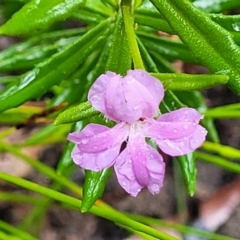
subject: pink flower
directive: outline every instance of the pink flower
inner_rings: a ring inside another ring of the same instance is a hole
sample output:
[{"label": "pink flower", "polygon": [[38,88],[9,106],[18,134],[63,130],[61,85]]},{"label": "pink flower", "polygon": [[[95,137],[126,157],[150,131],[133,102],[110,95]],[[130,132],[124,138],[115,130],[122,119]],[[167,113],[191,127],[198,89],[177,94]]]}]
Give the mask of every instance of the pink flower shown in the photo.
[{"label": "pink flower", "polygon": [[103,113],[107,118],[113,120],[117,123],[112,129],[98,124],[89,124],[80,132],[69,133],[68,139],[76,144],[72,154],[73,161],[83,168],[98,171],[114,166],[117,177],[120,184],[130,195],[135,196],[140,192],[142,188],[147,188],[153,194],[159,193],[164,178],[165,166],[163,159],[159,152],[149,145],[145,138],[153,140],[163,152],[172,156],[184,155],[193,151],[201,145],[205,139],[207,131],[198,124],[202,117],[195,109],[189,108],[184,108],[162,115],[155,120],[153,118],[158,112],[159,105],[164,95],[164,90],[162,85],[159,80],[153,77],[143,70],[130,70],[124,78],[110,71],[100,76],[92,86],[88,94],[88,100],[92,105],[96,109]]}]

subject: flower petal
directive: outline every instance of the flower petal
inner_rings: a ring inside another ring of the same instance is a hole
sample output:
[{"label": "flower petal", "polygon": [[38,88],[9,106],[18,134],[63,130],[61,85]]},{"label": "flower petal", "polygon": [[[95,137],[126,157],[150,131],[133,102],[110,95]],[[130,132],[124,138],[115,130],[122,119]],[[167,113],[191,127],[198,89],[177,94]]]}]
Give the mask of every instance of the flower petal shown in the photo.
[{"label": "flower petal", "polygon": [[73,150],[71,155],[74,162],[76,164],[85,169],[96,171],[99,171],[109,167],[113,165],[115,161],[119,154],[121,145],[119,145],[107,150],[99,153],[93,154],[82,153],[79,149],[78,146],[75,146],[74,150]]},{"label": "flower petal", "polygon": [[140,192],[143,187],[143,186],[140,185],[136,179],[132,166],[131,153],[125,149],[116,160],[114,167],[118,180],[119,183],[125,191],[129,193],[130,195],[135,197]]},{"label": "flower petal", "polygon": [[128,133],[127,131],[127,127],[124,123],[120,123],[115,126],[116,127],[110,128],[97,124],[90,124],[85,127],[81,132],[78,132],[70,133],[67,139],[77,144],[78,148],[81,153],[99,153],[108,149],[113,148],[117,145],[121,145],[122,143],[126,138]]},{"label": "flower petal", "polygon": [[154,149],[147,144],[146,145],[145,139],[139,139],[135,138],[130,140],[127,147],[120,155],[116,161],[115,165],[115,169],[119,183],[130,195],[135,196],[142,190],[140,189],[147,187],[152,194],[158,194],[162,185],[165,169],[165,165],[160,154]]},{"label": "flower petal", "polygon": [[157,121],[149,119],[145,122],[147,122],[145,132],[146,136],[147,136],[157,141],[168,139],[175,140],[183,138],[188,136],[195,132],[197,128],[199,122],[202,117],[195,109],[189,108],[182,108],[165,114],[164,114],[157,119]]},{"label": "flower petal", "polygon": [[200,113],[193,108],[184,107],[174,111],[161,115],[158,119],[158,121],[167,122],[193,122],[198,123],[203,117]]},{"label": "flower petal", "polygon": [[99,76],[91,87],[88,94],[88,100],[94,108],[105,114],[106,113],[105,102],[105,96],[106,90],[111,82],[113,81],[117,81],[122,77],[113,72],[106,72],[106,73]]},{"label": "flower petal", "polygon": [[162,83],[156,78],[152,76],[148,73],[145,71],[138,69],[134,70],[130,70],[127,72],[127,76],[130,76],[134,78],[135,79],[149,90],[153,96],[158,105],[162,100],[164,96],[164,89]]},{"label": "flower petal", "polygon": [[174,140],[170,139],[158,140],[160,139],[154,139],[161,150],[167,154],[171,156],[178,156],[182,155],[187,154],[195,150],[202,145],[202,144],[205,140],[207,132],[206,129],[199,125],[198,125],[196,129],[193,133],[186,137]]},{"label": "flower petal", "polygon": [[146,117],[151,118],[156,114],[158,110],[158,106],[159,102],[156,101],[151,93],[147,88],[134,78],[130,76],[126,76],[126,77],[119,79],[116,81],[111,81],[107,88],[105,97],[106,109],[106,116],[116,121],[124,121],[130,123],[132,123],[138,120],[142,117],[144,118]]}]

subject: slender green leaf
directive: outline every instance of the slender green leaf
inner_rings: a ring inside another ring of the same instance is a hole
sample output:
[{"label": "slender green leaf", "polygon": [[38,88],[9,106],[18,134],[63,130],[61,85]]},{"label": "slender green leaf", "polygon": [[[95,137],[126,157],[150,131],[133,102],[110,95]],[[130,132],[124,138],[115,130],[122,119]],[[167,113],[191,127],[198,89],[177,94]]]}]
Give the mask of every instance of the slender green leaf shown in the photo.
[{"label": "slender green leaf", "polygon": [[159,72],[165,73],[174,72],[175,72],[175,71],[170,62],[163,56],[157,52],[152,50],[149,50],[149,52],[153,60],[158,63],[157,65]]},{"label": "slender green leaf", "polygon": [[6,72],[20,70],[28,70],[32,68],[38,63],[49,57],[53,54],[56,53],[56,49],[57,50],[55,46],[37,46],[29,49],[28,50],[16,55],[0,61],[0,71],[2,72]]},{"label": "slender green leaf", "polygon": [[95,172],[90,170],[86,170],[85,173],[85,179],[83,189],[83,197],[82,201],[81,210],[82,212],[86,212],[89,211],[96,201],[98,199],[102,196],[106,184],[108,180],[112,173],[112,168],[108,168],[101,171]]},{"label": "slender green leaf", "polygon": [[55,43],[58,39],[60,44],[62,40],[63,39],[82,35],[87,32],[87,28],[79,28],[77,29],[71,29],[56,31],[45,33],[39,34],[24,41],[13,45],[6,49],[0,52],[0,59],[1,61],[5,59],[15,57],[15,56],[23,53],[32,47],[46,44],[55,44]]},{"label": "slender green leaf", "polygon": [[211,20],[211,18],[196,8],[187,0],[180,1],[176,0],[151,0],[151,1],[168,22],[173,29],[178,33],[181,39],[189,48],[199,63],[209,68],[212,73],[217,73],[227,75],[230,77],[228,85],[236,94],[240,94],[240,52],[240,48],[236,45],[230,33]]},{"label": "slender green leaf", "polygon": [[27,138],[23,145],[25,146],[32,145],[37,145],[52,144],[56,143],[61,142],[64,140],[65,140],[66,134],[70,130],[70,126],[68,125],[55,126],[52,124],[48,124],[48,125],[36,132],[31,136]]},{"label": "slender green leaf", "polygon": [[69,76],[67,78],[63,84],[62,85],[62,91],[52,99],[48,106],[51,107],[56,106],[62,103],[68,103],[68,105],[70,105],[78,103],[84,98],[86,87],[86,85],[89,85],[90,80],[89,76],[92,70],[98,63],[100,52],[98,49],[97,51],[95,51],[84,61],[82,65],[78,67],[78,69]]},{"label": "slender green leaf", "polygon": [[124,25],[121,11],[119,11],[117,16],[114,34],[113,35],[112,43],[109,55],[106,66],[106,70],[113,71],[118,73],[122,75],[125,75],[127,71],[131,68],[131,56],[127,38]]},{"label": "slender green leaf", "polygon": [[85,9],[81,9],[77,11],[72,14],[71,17],[72,18],[76,19],[82,22],[90,24],[94,24],[95,22],[95,24],[105,19],[100,15],[96,13],[93,13],[89,11],[86,11]]},{"label": "slender green leaf", "polygon": [[153,76],[159,79],[160,79],[163,84],[168,90],[179,91],[184,91],[199,90],[213,87],[214,86],[221,84],[226,84],[228,81],[228,76],[222,75],[217,75],[211,74],[213,75],[209,75],[199,74],[201,75],[193,74],[195,75],[189,74],[183,74],[179,73],[175,74],[159,73],[152,73]]},{"label": "slender green leaf", "polygon": [[197,170],[195,158],[193,153],[186,155],[177,157],[177,159],[180,165],[181,170],[183,174],[184,179],[187,184],[188,191],[191,197],[192,196],[193,196],[195,192],[196,186]]},{"label": "slender green leaf", "polygon": [[136,33],[135,29],[133,25],[134,24],[133,19],[134,18],[132,9],[132,5],[131,1],[127,0],[122,0],[121,3],[121,8],[123,16],[124,25],[127,37],[127,41],[129,46],[129,50],[130,50],[133,62],[134,68],[139,69],[144,69],[144,67],[140,53],[137,42]]},{"label": "slender green leaf", "polygon": [[36,68],[22,76],[18,82],[15,82],[0,94],[0,102],[1,100],[0,111],[2,111],[17,106],[30,99],[38,97],[45,93],[49,88],[58,83],[76,69],[95,48],[100,46],[98,45],[105,40],[109,33],[109,29],[105,29],[108,25],[108,21],[106,21],[101,23],[92,29],[87,33],[71,44],[62,51],[54,55],[49,59],[38,65]]},{"label": "slender green leaf", "polygon": [[98,14],[105,18],[110,16],[113,15],[114,12],[111,6],[104,4],[100,1],[91,0],[87,0],[84,8],[85,9],[90,12],[95,13],[93,14]]},{"label": "slender green leaf", "polygon": [[174,34],[175,33],[169,25],[166,20],[159,18],[159,16],[157,17],[149,16],[142,14],[135,14],[134,17],[135,22],[144,26],[146,26],[151,27],[160,31],[166,32],[170,34]]},{"label": "slender green leaf", "polygon": [[34,114],[38,114],[41,113],[42,109],[41,107],[33,106],[21,106],[17,108],[10,109],[2,113],[0,113],[0,123],[5,124],[17,124],[22,123],[26,120],[33,116]]},{"label": "slender green leaf", "polygon": [[237,0],[210,0],[212,1],[206,0],[195,0],[193,3],[193,5],[201,10],[205,11],[206,12],[215,12],[215,13],[233,9],[239,7],[240,7],[240,2]]},{"label": "slender green leaf", "polygon": [[171,61],[178,59],[185,61],[185,62],[194,63],[196,62],[186,46],[182,43],[179,41],[171,40],[166,38],[151,34],[146,34],[148,33],[138,31],[137,33],[139,37],[147,49],[151,50],[157,54],[160,54],[167,59]]},{"label": "slender green leaf", "polygon": [[33,0],[23,6],[19,11],[15,13],[9,21],[0,27],[0,34],[13,35],[20,35],[27,34],[45,29],[49,27],[54,22],[66,19],[71,13],[80,7],[83,7],[85,3],[85,0],[43,0],[39,1],[37,0]]},{"label": "slender green leaf", "polygon": [[87,101],[76,106],[69,108],[61,113],[59,114],[54,123],[56,125],[66,123],[71,123],[83,120],[83,119],[88,118],[95,115],[99,114],[99,112],[91,107],[91,106]]},{"label": "slender green leaf", "polygon": [[240,16],[238,15],[230,15],[216,14],[210,14],[211,19],[229,31],[234,31],[239,32],[240,30]]},{"label": "slender green leaf", "polygon": [[[146,26],[171,34],[176,34],[176,30],[175,32],[161,14],[157,14],[157,13],[153,14],[146,9],[142,9],[142,10],[139,14],[139,11],[136,11],[135,18],[136,23],[140,24],[141,25]],[[231,33],[234,37],[234,40],[239,44],[240,42],[238,34],[240,29],[240,16],[238,15],[234,15],[214,14],[206,14],[206,16],[209,16],[212,20],[220,25],[227,30],[231,32]],[[154,11],[158,11],[154,8],[153,6]]]}]

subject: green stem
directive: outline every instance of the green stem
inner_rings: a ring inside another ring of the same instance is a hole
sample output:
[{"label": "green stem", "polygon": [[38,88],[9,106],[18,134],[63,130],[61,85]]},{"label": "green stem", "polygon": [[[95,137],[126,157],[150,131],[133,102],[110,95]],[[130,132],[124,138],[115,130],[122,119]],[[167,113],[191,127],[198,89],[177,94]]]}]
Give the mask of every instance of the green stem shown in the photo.
[{"label": "green stem", "polygon": [[35,197],[27,195],[22,195],[14,193],[2,192],[0,192],[0,201],[12,202],[16,202],[32,204],[36,204],[40,205],[41,203],[41,199],[38,198],[40,197]]},{"label": "green stem", "polygon": [[77,195],[82,196],[82,188],[81,188],[76,184],[72,182],[68,179],[63,176],[57,175],[55,171],[49,167],[44,164],[43,164],[36,159],[33,158],[23,153],[15,146],[13,146],[9,145],[2,141],[0,141],[0,148],[11,153],[17,157],[21,158],[22,159],[30,165],[36,169],[40,172],[59,183],[68,188]]},{"label": "green stem", "polygon": [[5,239],[12,240],[23,240],[23,239],[16,236],[13,236],[5,233],[0,230],[0,238],[1,240]]},{"label": "green stem", "polygon": [[[34,168],[48,177],[65,187],[66,187],[74,193],[81,197],[82,197],[82,188],[67,178],[61,175],[56,174],[56,172],[52,169],[44,164],[43,164],[36,159],[30,157],[25,154],[24,154],[15,146],[11,146],[2,141],[0,141],[0,150],[1,148],[5,150],[22,159]],[[100,206],[105,209],[112,209],[111,207],[102,201],[101,200],[97,200],[95,204]]]},{"label": "green stem", "polygon": [[214,240],[238,240],[235,238],[224,236],[210,232],[205,231],[186,226],[176,223],[170,222],[163,220],[153,218],[139,215],[127,213],[124,214],[135,220],[144,224],[150,225],[153,226],[159,226],[165,228],[173,229],[178,231],[182,233],[191,234],[209,239]]},{"label": "green stem", "polygon": [[[157,238],[157,239],[168,240],[177,240],[176,238],[162,232],[160,232],[150,227],[135,221],[127,217],[123,214],[113,209],[108,209],[97,206],[93,206],[89,212],[101,217],[105,218],[116,223],[120,225],[125,226],[135,231],[144,233]],[[70,205],[80,210],[79,205],[80,207],[82,201],[75,198],[42,186],[24,179],[17,177],[1,172],[0,173],[0,179],[32,191],[36,192],[53,199],[62,203]]]},{"label": "green stem", "polygon": [[[44,221],[46,214],[46,213],[53,202],[53,200],[46,197],[42,197],[41,195],[41,204],[36,204],[35,206],[28,216],[24,218],[24,220],[19,224],[19,228],[30,233],[35,236],[38,236],[40,231],[41,231],[42,223]],[[50,188],[56,190],[60,190],[61,186],[61,184],[57,183],[53,183],[51,187],[50,185]],[[34,222],[35,224],[33,225],[32,223]]]},{"label": "green stem", "polygon": [[186,190],[183,179],[180,167],[179,168],[179,164],[177,161],[173,161],[173,162],[174,182],[176,198],[177,206],[177,211],[179,219],[179,222],[183,224],[187,222],[187,215],[186,196]]},{"label": "green stem", "polygon": [[140,53],[137,42],[135,31],[133,27],[132,15],[131,10],[131,0],[122,0],[122,10],[124,23],[128,41],[129,46],[133,60],[135,70],[136,69],[145,69],[144,66]]},{"label": "green stem", "polygon": [[[19,237],[25,240],[37,240],[37,239],[26,232],[22,231],[21,230],[10,225],[5,222],[0,220],[0,229],[2,229],[7,232],[14,235]],[[4,239],[8,239],[10,238],[6,238]]]},{"label": "green stem", "polygon": [[240,113],[239,109],[224,108],[222,109],[210,109],[205,112],[204,115],[207,117],[218,119],[221,118],[240,118]]},{"label": "green stem", "polygon": [[240,108],[240,103],[232,103],[234,104],[223,105],[219,107],[210,108],[209,110],[214,111],[212,110],[217,110],[222,111],[223,109],[226,110],[224,109],[228,110],[232,109],[233,110],[239,110]]},{"label": "green stem", "polygon": [[203,149],[207,151],[214,152],[212,153],[217,153],[217,154],[227,158],[237,159],[236,158],[240,159],[240,150],[237,149],[229,146],[223,145],[218,143],[208,142],[210,141],[205,141],[201,147]]},{"label": "green stem", "polygon": [[223,158],[209,154],[197,151],[195,151],[196,157],[209,163],[214,164],[226,170],[227,170],[240,174],[240,165],[229,161]]}]

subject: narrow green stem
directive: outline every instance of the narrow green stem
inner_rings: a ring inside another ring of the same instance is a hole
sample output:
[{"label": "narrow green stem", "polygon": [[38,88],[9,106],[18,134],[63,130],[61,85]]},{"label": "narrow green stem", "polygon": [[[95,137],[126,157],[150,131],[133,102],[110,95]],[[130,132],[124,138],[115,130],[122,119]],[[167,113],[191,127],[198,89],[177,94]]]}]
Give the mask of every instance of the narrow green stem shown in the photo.
[{"label": "narrow green stem", "polygon": [[[22,153],[19,149],[14,146],[11,146],[2,141],[0,141],[0,150],[1,148],[5,150],[22,159],[34,168],[48,177],[65,187],[66,187],[74,193],[81,197],[82,197],[82,188],[67,178],[61,175],[56,174],[56,172],[52,169],[44,164],[40,162],[36,159],[32,158],[27,155]],[[101,200],[97,200],[95,204],[96,205],[100,206],[105,209],[112,209],[111,207],[102,201]]]},{"label": "narrow green stem", "polygon": [[145,69],[138,46],[136,36],[135,31],[133,27],[133,24],[131,10],[131,0],[122,0],[122,6],[123,18],[128,41],[129,46],[133,60],[135,70],[136,69]]},{"label": "narrow green stem", "polygon": [[225,105],[218,107],[211,108],[208,110],[212,111],[213,110],[217,110],[222,111],[223,109],[226,110],[231,110],[229,109],[235,110],[239,110],[240,108],[240,103],[234,103],[232,104]]},{"label": "narrow green stem", "polygon": [[15,130],[15,128],[13,127],[9,128],[8,128],[4,130],[1,130],[0,135],[0,139],[2,139],[13,133]]},{"label": "narrow green stem", "polygon": [[13,236],[5,233],[0,230],[0,238],[1,240],[5,239],[10,240],[23,240],[23,239],[16,236]]},{"label": "narrow green stem", "polygon": [[210,232],[205,231],[182,225],[177,223],[170,222],[163,220],[159,219],[155,219],[150,217],[148,217],[134,214],[126,213],[124,214],[135,220],[144,224],[145,224],[153,226],[162,226],[160,227],[174,229],[182,233],[191,234],[198,236],[207,238],[213,240],[237,240],[236,238],[228,237],[229,236],[224,236]]},{"label": "narrow green stem", "polygon": [[177,161],[173,161],[174,180],[175,189],[177,204],[177,210],[180,223],[186,223],[187,219],[187,214],[186,197],[186,189],[184,184],[183,179],[181,172],[181,170]]},{"label": "narrow green stem", "polygon": [[205,141],[201,147],[203,149],[211,152],[216,153],[224,157],[229,158],[236,159],[236,158],[240,159],[240,150],[237,149],[229,146],[224,145],[217,143],[206,141]]},{"label": "narrow green stem", "polygon": [[229,161],[223,158],[209,154],[197,151],[195,151],[196,155],[196,157],[209,163],[214,164],[224,169],[240,174],[240,165]]},{"label": "narrow green stem", "polygon": [[32,204],[36,204],[40,205],[41,203],[41,199],[38,198],[40,197],[35,197],[27,195],[22,195],[14,193],[2,192],[0,192],[0,201],[15,202],[25,203]]},{"label": "narrow green stem", "polygon": [[226,108],[222,109],[218,108],[220,109],[210,109],[205,112],[204,113],[205,116],[208,117],[217,119],[222,118],[240,118],[240,113],[239,109],[234,109],[228,108],[230,109]]},{"label": "narrow green stem", "polygon": [[[19,228],[30,233],[35,236],[38,236],[42,226],[42,223],[50,206],[52,205],[53,201],[52,199],[46,197],[42,197],[41,195],[40,201],[41,199],[41,204],[36,204],[35,206],[29,215],[23,219],[23,221],[19,224]],[[56,182],[51,185],[50,188],[58,191],[60,190],[62,186],[60,183]],[[33,221],[36,224],[32,225]]]},{"label": "narrow green stem", "polygon": [[[105,218],[116,223],[120,225],[125,226],[135,231],[144,233],[157,238],[157,239],[168,240],[177,240],[176,238],[162,232],[160,232],[150,227],[133,220],[127,217],[123,214],[113,209],[108,209],[102,208],[98,206],[93,206],[89,212],[101,217]],[[36,192],[53,199],[62,203],[70,205],[80,210],[79,206],[80,206],[82,201],[75,198],[42,186],[24,179],[17,177],[1,172],[0,173],[0,179],[32,191]]]},{"label": "narrow green stem", "polygon": [[33,158],[21,152],[16,146],[12,146],[5,143],[6,142],[1,141],[0,144],[0,148],[11,153],[17,157],[21,158],[22,159],[30,165],[36,169],[40,172],[59,183],[66,187],[76,194],[80,196],[82,196],[82,188],[81,188],[76,184],[71,181],[65,177],[63,176],[57,175],[55,171],[49,167],[44,164],[43,164],[36,159]]},{"label": "narrow green stem", "polygon": [[[22,231],[21,230],[10,225],[5,222],[0,220],[0,229],[2,229],[11,234],[21,238],[25,240],[37,240],[37,239],[26,232]],[[7,237],[6,239],[8,239]]]}]

